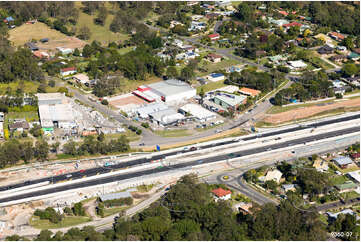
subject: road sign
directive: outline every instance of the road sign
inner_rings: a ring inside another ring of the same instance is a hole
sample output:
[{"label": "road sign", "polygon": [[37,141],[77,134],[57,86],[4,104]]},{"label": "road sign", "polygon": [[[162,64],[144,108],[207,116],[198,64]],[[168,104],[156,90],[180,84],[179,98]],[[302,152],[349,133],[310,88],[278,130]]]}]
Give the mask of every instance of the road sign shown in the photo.
[{"label": "road sign", "polygon": [[157,151],[160,151],[160,147],[161,146],[157,145],[156,146]]}]

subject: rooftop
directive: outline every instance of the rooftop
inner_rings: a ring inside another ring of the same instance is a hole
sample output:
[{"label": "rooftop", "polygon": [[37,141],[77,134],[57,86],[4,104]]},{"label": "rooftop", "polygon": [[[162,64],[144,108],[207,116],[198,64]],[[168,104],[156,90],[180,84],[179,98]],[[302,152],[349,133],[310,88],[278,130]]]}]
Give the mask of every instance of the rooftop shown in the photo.
[{"label": "rooftop", "polygon": [[225,94],[219,94],[214,98],[217,98],[223,102],[224,102],[232,106],[235,106],[243,102],[247,97],[242,95],[238,96],[237,95]]},{"label": "rooftop", "polygon": [[347,182],[343,184],[336,185],[335,187],[339,190],[354,189],[358,187],[357,184],[354,183],[350,181],[348,182]]},{"label": "rooftop", "polygon": [[156,91],[162,94],[162,96],[168,96],[192,90],[195,90],[190,85],[185,82],[178,80],[174,79],[170,79],[168,80],[151,84],[147,85],[147,86]]},{"label": "rooftop", "polygon": [[261,91],[249,88],[244,87],[240,89],[239,92],[243,93],[248,95],[255,96],[259,95],[261,92]]},{"label": "rooftop", "polygon": [[123,192],[113,193],[100,195],[99,197],[101,201],[105,201],[110,200],[123,198],[132,197],[132,196],[129,191],[127,191]]},{"label": "rooftop", "polygon": [[338,165],[345,165],[352,164],[352,160],[348,157],[342,156],[340,156],[333,159]]},{"label": "rooftop", "polygon": [[217,188],[217,189],[212,190],[212,193],[218,197],[218,198],[223,197],[229,194],[231,194],[231,191],[229,190],[225,190],[221,188]]},{"label": "rooftop", "polygon": [[181,107],[180,109],[191,114],[199,119],[204,119],[216,116],[214,113],[206,109],[199,105],[190,103]]}]

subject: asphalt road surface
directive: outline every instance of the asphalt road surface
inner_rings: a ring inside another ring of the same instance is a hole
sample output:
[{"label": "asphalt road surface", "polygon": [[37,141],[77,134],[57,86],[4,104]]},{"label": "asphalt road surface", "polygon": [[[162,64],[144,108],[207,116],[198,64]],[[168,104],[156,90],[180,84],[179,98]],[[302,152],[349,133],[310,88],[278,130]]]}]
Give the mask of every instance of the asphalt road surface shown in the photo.
[{"label": "asphalt road surface", "polygon": [[[71,178],[72,180],[79,179],[85,176],[93,176],[99,174],[104,174],[114,170],[122,169],[135,166],[144,164],[149,163],[154,160],[164,159],[163,158],[181,153],[185,154],[186,153],[193,152],[189,150],[183,150],[179,151],[172,151],[166,154],[158,155],[156,153],[149,158],[142,158],[130,161],[128,161],[106,167],[101,167],[84,170],[52,177],[48,177],[26,181],[21,183],[5,186],[0,187],[0,191],[5,191],[11,189],[22,187],[48,181],[54,183],[61,181],[67,180]],[[359,114],[345,117],[343,117],[336,119],[313,123],[308,125],[300,126],[295,127],[287,129],[275,131],[254,136],[247,137],[240,140],[246,141],[255,140],[253,139],[268,137],[291,132],[307,129],[311,127],[318,127],[331,124],[336,123],[352,120],[360,118]],[[200,149],[203,149],[230,144],[238,142],[239,141],[232,140],[220,142],[215,145],[211,144],[201,146]]]},{"label": "asphalt road surface", "polygon": [[68,190],[82,188],[95,185],[110,183],[141,176],[148,175],[171,170],[183,169],[187,169],[200,164],[200,162],[203,164],[212,163],[219,161],[226,160],[230,158],[239,157],[250,155],[267,151],[274,150],[291,146],[324,139],[338,136],[346,134],[358,132],[360,131],[360,126],[356,127],[350,128],[330,132],[297,139],[279,143],[250,149],[237,152],[233,152],[229,154],[225,154],[206,158],[201,161],[194,161],[190,162],[177,164],[168,166],[160,166],[156,168],[152,169],[116,175],[108,177],[105,177],[93,180],[85,181],[73,184],[67,184],[58,187],[46,189],[40,191],[22,194],[0,199],[0,203],[13,201],[21,199],[39,196],[44,195],[51,193],[66,191]]}]

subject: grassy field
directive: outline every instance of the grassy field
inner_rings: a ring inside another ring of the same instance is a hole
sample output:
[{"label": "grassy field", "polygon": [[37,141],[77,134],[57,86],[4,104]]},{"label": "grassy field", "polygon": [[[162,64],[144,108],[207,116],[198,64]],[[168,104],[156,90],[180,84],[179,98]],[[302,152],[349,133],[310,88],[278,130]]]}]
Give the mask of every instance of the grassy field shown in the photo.
[{"label": "grassy field", "polygon": [[163,137],[179,137],[192,135],[192,132],[189,130],[185,129],[181,129],[179,130],[171,130],[157,131],[153,132],[156,134]]},{"label": "grassy field", "polygon": [[[83,13],[80,9],[79,14],[79,16],[78,21],[75,27],[79,30],[82,26],[86,26],[90,29],[91,33],[91,38],[86,42],[90,43],[94,40],[98,40],[101,44],[106,45],[111,42],[116,41],[123,41],[130,38],[129,37],[129,36],[125,34],[119,33],[115,33],[111,31],[110,31],[109,27],[114,17],[115,16],[109,14],[105,22],[105,26],[97,25],[94,23],[94,19],[97,15],[91,15],[93,16]],[[76,7],[81,8],[82,6],[80,2],[76,2]],[[105,5],[109,7],[112,5]]]},{"label": "grassy field", "polygon": [[228,85],[224,84],[224,81],[211,82],[210,80],[210,82],[204,85],[197,87],[197,93],[199,93],[203,87],[204,92],[208,92],[213,90],[227,86]]},{"label": "grassy field", "polygon": [[125,47],[127,48],[122,48],[117,50],[119,54],[121,54],[122,55],[127,53],[133,50],[135,48],[133,47]]},{"label": "grassy field", "polygon": [[334,185],[341,184],[345,183],[348,179],[347,180],[346,176],[342,175],[344,176],[335,176],[330,179],[330,182]]},{"label": "grassy field", "polygon": [[131,130],[126,129],[126,132],[113,134],[107,134],[105,135],[106,139],[110,140],[112,139],[116,139],[120,137],[121,135],[125,135],[130,142],[136,141],[140,139],[141,136],[136,134],[136,133],[131,131]]},{"label": "grassy field", "polygon": [[15,46],[19,46],[23,45],[27,42],[31,41],[32,39],[39,40],[42,38],[57,39],[64,39],[68,37],[56,30],[49,28],[46,24],[39,22],[38,22],[34,24],[24,24],[20,26],[13,29],[9,30],[9,39],[14,45]]},{"label": "grassy field", "polygon": [[203,68],[207,69],[207,72],[201,73],[203,75],[207,75],[213,72],[222,69],[226,69],[224,68],[230,67],[234,65],[240,64],[240,62],[236,60],[230,59],[226,59],[228,60],[224,60],[218,63],[213,63],[206,61],[202,61],[200,67]]},{"label": "grassy field", "polygon": [[38,216],[32,216],[29,222],[30,225],[35,228],[40,229],[53,229],[67,227],[73,226],[84,223],[90,221],[91,221],[91,218],[90,217],[70,216],[65,217],[60,223],[56,224],[52,223],[48,220],[40,220]]},{"label": "grassy field", "polygon": [[[15,94],[20,85],[20,81],[15,81],[17,82],[5,83],[0,83],[0,95],[4,95],[7,91],[8,88],[11,88],[11,93],[14,94]],[[23,87],[24,93],[37,93],[37,88],[39,87],[40,83],[38,82],[24,81]],[[56,92],[58,89],[58,87],[51,87],[47,86],[46,88],[46,92]]]},{"label": "grassy field", "polygon": [[116,91],[117,94],[122,94],[130,92],[135,90],[138,86],[143,85],[150,84],[156,82],[161,81],[161,78],[157,77],[151,77],[146,80],[147,81],[141,80],[130,80],[126,78],[124,78],[120,79],[120,84],[121,86]]},{"label": "grassy field", "polygon": [[119,207],[105,208],[104,211],[104,217],[106,217],[120,212],[128,208],[128,206],[121,206],[123,207]]},{"label": "grassy field", "polygon": [[39,119],[38,112],[34,111],[29,111],[31,112],[10,112],[6,115],[6,119],[21,119],[25,118],[28,122],[39,121]]}]

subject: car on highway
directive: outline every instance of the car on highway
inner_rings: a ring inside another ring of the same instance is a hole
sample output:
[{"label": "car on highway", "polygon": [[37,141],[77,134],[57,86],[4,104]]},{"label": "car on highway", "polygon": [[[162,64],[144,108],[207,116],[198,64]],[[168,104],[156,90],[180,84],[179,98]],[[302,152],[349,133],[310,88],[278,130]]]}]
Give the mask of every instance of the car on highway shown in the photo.
[{"label": "car on highway", "polygon": [[267,151],[271,151],[272,149],[273,148],[268,148]]},{"label": "car on highway", "polygon": [[78,171],[81,173],[84,173],[85,171],[86,170],[82,169]]},{"label": "car on highway", "polygon": [[190,151],[196,151],[197,149],[197,147],[192,147],[191,146]]},{"label": "car on highway", "polygon": [[68,174],[67,176],[66,174],[66,178],[68,178],[72,177],[72,174]]},{"label": "car on highway", "polygon": [[183,147],[185,148],[182,150],[187,151],[191,148],[187,147]]},{"label": "car on highway", "polygon": [[282,137],[279,137],[275,138],[275,140],[280,140],[281,138]]}]

